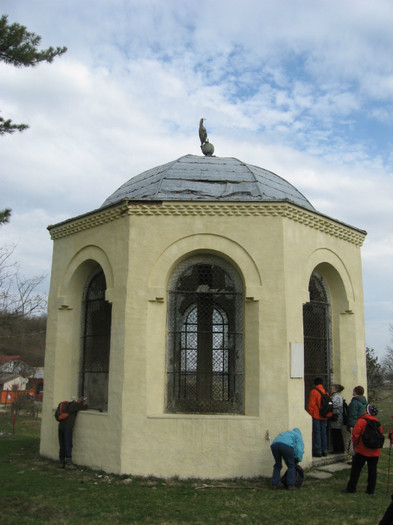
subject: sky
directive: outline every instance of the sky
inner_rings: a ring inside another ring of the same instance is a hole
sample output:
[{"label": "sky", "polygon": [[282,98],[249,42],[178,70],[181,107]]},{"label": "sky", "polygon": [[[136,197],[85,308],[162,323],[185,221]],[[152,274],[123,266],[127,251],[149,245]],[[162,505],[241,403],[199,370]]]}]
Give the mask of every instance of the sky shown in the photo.
[{"label": "sky", "polygon": [[12,208],[11,223],[0,228],[0,246],[15,245],[13,256],[25,276],[45,275],[41,291],[48,292],[53,245],[46,227],[97,208],[125,181],[141,172],[188,154],[201,155],[198,133],[199,118],[204,117],[210,141],[214,144],[216,157],[233,157],[277,173],[301,191],[319,212],[368,232],[362,252],[366,329],[366,343],[381,360],[392,342],[393,300],[393,1],[333,0],[216,0],[212,2],[175,0],[34,0],[2,0],[0,14],[8,15],[9,24],[16,22],[42,37],[41,48],[66,46],[69,50],[51,64],[43,63],[34,68],[17,68],[0,62],[0,116],[31,126],[26,132],[0,137],[0,209]]}]

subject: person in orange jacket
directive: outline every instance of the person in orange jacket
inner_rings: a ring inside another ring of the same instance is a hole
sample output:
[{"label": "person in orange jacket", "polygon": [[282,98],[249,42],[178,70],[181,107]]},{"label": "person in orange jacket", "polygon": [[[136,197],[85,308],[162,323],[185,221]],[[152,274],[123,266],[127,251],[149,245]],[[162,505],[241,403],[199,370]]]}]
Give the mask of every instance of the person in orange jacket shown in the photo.
[{"label": "person in orange jacket", "polygon": [[[370,420],[378,421],[375,416],[378,414],[378,410],[374,405],[368,404],[367,407],[366,414],[357,419],[354,428],[353,426],[352,438],[355,454],[353,457],[350,478],[348,482],[347,487],[343,492],[350,493],[355,493],[358,480],[360,476],[363,466],[367,461],[368,473],[366,494],[373,494],[376,486],[377,470],[377,465],[379,457],[381,453],[381,448],[370,448],[366,447],[362,439],[363,434],[367,425],[367,421]],[[380,426],[381,434],[383,431],[382,426]]]},{"label": "person in orange jacket", "polygon": [[321,377],[314,378],[314,386],[310,393],[309,398],[307,411],[312,416],[312,453],[313,457],[327,456],[328,452],[327,435],[327,418],[321,417],[319,411],[321,404],[321,393],[327,393],[324,388]]}]

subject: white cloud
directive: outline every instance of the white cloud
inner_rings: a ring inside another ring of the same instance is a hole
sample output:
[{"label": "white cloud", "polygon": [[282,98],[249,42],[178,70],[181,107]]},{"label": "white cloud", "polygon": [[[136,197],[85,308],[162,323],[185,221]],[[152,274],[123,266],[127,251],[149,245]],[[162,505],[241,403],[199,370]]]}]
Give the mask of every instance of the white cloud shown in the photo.
[{"label": "white cloud", "polygon": [[393,63],[391,59],[393,10],[391,0],[346,2],[334,0],[327,3],[302,0],[282,0],[275,2],[220,0],[213,2],[143,0],[97,0],[93,3],[76,0],[40,0],[32,10],[30,0],[4,0],[3,9],[11,22],[22,23],[42,37],[42,47],[67,45],[69,51],[51,64],[42,64],[34,68],[16,68],[0,63],[0,115],[31,125],[26,133],[0,138],[1,207],[13,207],[12,223],[0,229],[0,241],[17,240],[17,254],[27,274],[50,271],[51,242],[46,226],[99,207],[106,197],[131,176],[189,153],[200,154],[197,129],[200,117],[205,117],[208,133],[218,156],[233,156],[268,169],[289,180],[323,213],[368,231],[363,253],[367,335],[367,343],[381,353],[389,342],[386,330],[377,329],[392,322],[392,281],[388,261],[392,259],[392,198],[393,156],[391,146],[369,126],[384,125],[379,131],[393,135]]}]

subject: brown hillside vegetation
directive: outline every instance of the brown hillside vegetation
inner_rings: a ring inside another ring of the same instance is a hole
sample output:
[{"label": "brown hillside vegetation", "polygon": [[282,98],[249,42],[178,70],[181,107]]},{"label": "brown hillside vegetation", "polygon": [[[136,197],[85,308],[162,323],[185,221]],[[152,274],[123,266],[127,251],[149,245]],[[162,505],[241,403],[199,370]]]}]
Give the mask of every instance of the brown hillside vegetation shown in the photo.
[{"label": "brown hillside vegetation", "polygon": [[34,366],[44,366],[46,323],[46,315],[34,317],[15,318],[0,313],[0,355],[20,355],[24,361]]}]

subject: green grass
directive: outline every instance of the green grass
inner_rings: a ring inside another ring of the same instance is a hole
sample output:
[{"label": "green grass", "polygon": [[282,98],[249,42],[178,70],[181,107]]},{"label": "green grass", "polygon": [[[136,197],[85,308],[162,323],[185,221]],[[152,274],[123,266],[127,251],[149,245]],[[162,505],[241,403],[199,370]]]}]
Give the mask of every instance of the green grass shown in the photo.
[{"label": "green grass", "polygon": [[59,469],[58,464],[39,456],[39,420],[21,416],[16,419],[15,434],[11,434],[13,426],[9,414],[0,416],[0,523],[5,525],[48,524],[86,525],[95,524],[204,524],[285,524],[318,525],[336,523],[342,525],[377,525],[390,501],[390,494],[386,494],[389,449],[384,449],[378,466],[377,494],[370,496],[365,494],[366,470],[362,473],[358,486],[358,494],[344,494],[340,492],[346,485],[350,469],[336,473],[327,480],[316,480],[306,475],[302,490],[289,492],[285,490],[271,491],[270,479],[260,478],[251,480],[211,481],[141,478],[111,475],[83,468],[73,471]]},{"label": "green grass", "polygon": [[379,412],[377,417],[381,423],[385,434],[387,434],[392,431],[393,419],[392,421],[393,411],[393,388],[384,387],[379,393],[377,399],[369,397],[368,401],[373,404],[377,406]]}]

